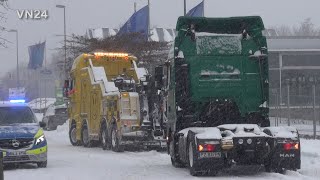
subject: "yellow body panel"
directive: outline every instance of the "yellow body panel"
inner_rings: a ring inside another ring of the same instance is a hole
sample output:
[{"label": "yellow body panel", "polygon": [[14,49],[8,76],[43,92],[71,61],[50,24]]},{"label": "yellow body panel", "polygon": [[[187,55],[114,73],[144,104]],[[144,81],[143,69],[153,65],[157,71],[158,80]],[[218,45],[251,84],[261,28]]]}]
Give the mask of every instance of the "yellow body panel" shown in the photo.
[{"label": "yellow body panel", "polygon": [[[97,56],[90,54],[81,54],[74,62],[71,71],[70,76],[73,81],[73,93],[69,95],[69,105],[68,109],[70,122],[70,128],[72,123],[76,123],[76,132],[77,140],[81,141],[81,128],[85,122],[88,126],[89,136],[90,140],[99,140],[102,121],[107,121],[109,127],[112,123],[116,123],[120,133],[122,124],[120,120],[121,113],[121,97],[123,93],[115,94],[105,94],[102,89],[103,89],[100,84],[94,81],[90,75],[90,61],[94,67],[103,67],[106,74],[106,78],[110,83],[116,77],[123,74],[133,78],[135,82],[139,82],[138,76],[134,68],[133,64],[136,59],[137,58],[133,56],[119,57]],[[138,114],[137,117],[134,121],[133,125],[139,125],[140,121],[140,117]],[[138,98],[136,102],[140,102]]]}]

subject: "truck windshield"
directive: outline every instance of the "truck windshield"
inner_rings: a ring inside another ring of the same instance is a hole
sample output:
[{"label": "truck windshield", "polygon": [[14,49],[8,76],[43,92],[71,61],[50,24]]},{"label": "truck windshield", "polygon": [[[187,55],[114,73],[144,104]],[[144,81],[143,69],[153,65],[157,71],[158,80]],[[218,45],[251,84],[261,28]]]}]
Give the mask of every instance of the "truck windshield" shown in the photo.
[{"label": "truck windshield", "polygon": [[242,46],[241,42],[242,36],[241,34],[218,34],[201,32],[200,33],[196,33],[196,51],[198,55],[241,55],[242,50]]},{"label": "truck windshield", "polygon": [[0,107],[0,125],[7,125],[21,123],[36,123],[35,117],[34,116],[30,108],[26,107]]}]

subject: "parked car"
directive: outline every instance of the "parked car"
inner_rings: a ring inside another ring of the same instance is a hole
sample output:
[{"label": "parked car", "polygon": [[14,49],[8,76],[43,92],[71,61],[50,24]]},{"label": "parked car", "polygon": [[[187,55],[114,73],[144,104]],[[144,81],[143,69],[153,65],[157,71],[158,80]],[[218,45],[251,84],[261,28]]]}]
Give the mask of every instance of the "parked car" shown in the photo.
[{"label": "parked car", "polygon": [[56,130],[57,128],[57,126],[62,125],[66,122],[68,118],[67,107],[66,105],[55,105],[53,104],[49,106],[44,114],[42,121],[42,123],[43,121],[46,125],[44,129],[47,130]]}]

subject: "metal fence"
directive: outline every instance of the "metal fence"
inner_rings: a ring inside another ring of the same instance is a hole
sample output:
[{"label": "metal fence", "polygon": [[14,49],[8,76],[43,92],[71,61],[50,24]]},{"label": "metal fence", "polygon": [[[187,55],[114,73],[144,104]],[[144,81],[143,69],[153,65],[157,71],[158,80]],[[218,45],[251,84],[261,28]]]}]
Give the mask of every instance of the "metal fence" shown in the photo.
[{"label": "metal fence", "polygon": [[271,125],[276,126],[295,126],[299,131],[302,136],[312,138],[320,138],[320,97],[316,97],[316,88],[314,85],[312,88],[312,93],[307,95],[300,95],[292,94],[288,86],[285,91],[282,91],[281,95],[277,92],[270,93],[269,105],[270,111],[270,117]]}]

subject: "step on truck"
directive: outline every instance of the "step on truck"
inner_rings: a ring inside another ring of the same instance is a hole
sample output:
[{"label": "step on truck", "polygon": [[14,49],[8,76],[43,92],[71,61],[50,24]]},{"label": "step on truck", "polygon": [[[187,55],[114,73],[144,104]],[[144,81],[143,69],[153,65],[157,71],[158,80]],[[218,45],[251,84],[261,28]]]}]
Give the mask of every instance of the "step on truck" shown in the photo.
[{"label": "step on truck", "polygon": [[268,172],[282,172],[286,170],[295,170],[300,169],[300,143],[298,131],[293,127],[270,127],[268,115],[268,52],[266,39],[262,34],[264,27],[261,17],[202,18],[190,17],[180,17],[177,22],[176,30],[178,34],[169,53],[168,60],[163,65],[158,67],[158,76],[164,77],[157,79],[164,102],[163,118],[168,119],[167,130],[167,150],[171,157],[172,166],[183,167],[187,166],[190,170],[191,175],[198,175],[210,173],[215,174],[222,169],[238,165],[263,165]]},{"label": "step on truck", "polygon": [[111,149],[118,152],[123,151],[125,147],[161,149],[166,147],[165,122],[156,122],[152,115],[155,110],[152,99],[154,88],[152,88],[151,77],[145,68],[139,68],[136,63],[137,59],[135,56],[125,53],[103,52],[94,52],[82,54],[74,60],[71,70],[69,79],[65,81],[64,90],[64,95],[68,101],[69,135],[71,144],[76,146],[81,145],[88,147],[99,144],[105,149]]}]

